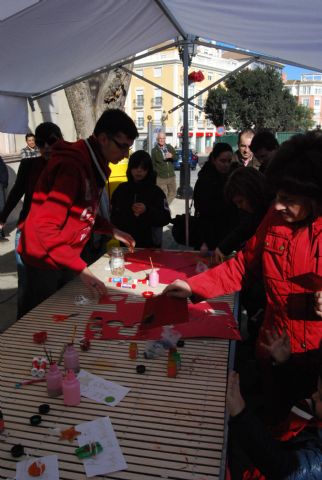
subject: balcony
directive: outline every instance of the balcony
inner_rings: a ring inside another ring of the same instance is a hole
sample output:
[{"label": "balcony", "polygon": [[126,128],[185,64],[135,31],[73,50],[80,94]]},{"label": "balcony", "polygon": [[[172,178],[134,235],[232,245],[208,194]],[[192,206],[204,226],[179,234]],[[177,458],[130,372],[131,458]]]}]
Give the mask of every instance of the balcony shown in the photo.
[{"label": "balcony", "polygon": [[158,108],[162,107],[162,97],[155,97],[151,99],[151,108]]},{"label": "balcony", "polygon": [[144,108],[144,99],[143,97],[139,97],[133,100],[133,108],[136,109],[140,109]]}]

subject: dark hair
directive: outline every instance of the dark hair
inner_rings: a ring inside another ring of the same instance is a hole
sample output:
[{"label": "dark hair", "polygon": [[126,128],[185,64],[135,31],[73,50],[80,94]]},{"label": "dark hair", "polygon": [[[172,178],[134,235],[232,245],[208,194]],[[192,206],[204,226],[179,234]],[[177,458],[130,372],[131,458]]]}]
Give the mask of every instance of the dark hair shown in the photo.
[{"label": "dark hair", "polygon": [[245,134],[249,136],[254,135],[255,135],[255,133],[253,129],[249,128],[245,129],[243,129],[243,130],[239,132],[238,137],[238,146],[240,143],[241,136]]},{"label": "dark hair", "polygon": [[259,149],[264,148],[269,151],[271,151],[279,148],[279,144],[274,134],[271,130],[267,129],[263,129],[256,133],[252,140],[250,147],[251,151],[256,155],[256,153]]},{"label": "dark hair", "polygon": [[132,178],[131,170],[140,166],[143,169],[147,171],[147,176],[145,177],[145,181],[151,182],[155,184],[156,180],[156,175],[153,168],[151,157],[148,152],[142,150],[138,150],[131,155],[129,159],[127,170],[126,174],[129,181],[133,181],[133,176]]},{"label": "dark hair", "polygon": [[217,158],[221,153],[225,152],[229,152],[233,153],[232,147],[227,143],[223,142],[224,143],[216,143],[213,148],[213,149],[208,158],[209,160],[213,160]]},{"label": "dark hair", "polygon": [[27,139],[31,137],[36,137],[34,136],[36,135],[31,132],[30,132],[25,135],[25,139],[27,142]]},{"label": "dark hair", "polygon": [[62,133],[59,127],[55,123],[49,122],[44,122],[37,126],[35,132],[35,142],[38,147],[43,148],[45,144],[52,145],[59,139],[63,139]]},{"label": "dark hair", "polygon": [[105,133],[109,135],[114,135],[120,132],[124,133],[128,138],[134,140],[138,136],[138,132],[134,122],[125,112],[119,109],[109,109],[104,111],[100,118],[98,120],[94,129],[94,135],[98,135],[101,133]]},{"label": "dark hair", "polygon": [[309,198],[317,202],[318,205],[321,209],[322,199],[322,137],[319,135],[315,135],[310,132],[309,133],[296,135],[281,145],[277,153],[267,169],[266,174],[269,181],[271,189],[275,193],[281,190],[288,194],[301,195]]},{"label": "dark hair", "polygon": [[267,206],[268,199],[266,179],[264,175],[253,167],[240,167],[233,171],[229,177],[225,186],[224,191],[225,197],[228,202],[232,202],[235,195],[240,195],[248,200],[250,204],[256,210]]}]

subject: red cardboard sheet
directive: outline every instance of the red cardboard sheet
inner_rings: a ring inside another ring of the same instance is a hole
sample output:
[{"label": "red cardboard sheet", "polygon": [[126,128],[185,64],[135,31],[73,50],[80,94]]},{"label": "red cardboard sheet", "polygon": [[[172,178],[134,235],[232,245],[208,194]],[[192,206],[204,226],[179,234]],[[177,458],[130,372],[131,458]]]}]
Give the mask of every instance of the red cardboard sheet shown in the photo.
[{"label": "red cardboard sheet", "polygon": [[169,251],[158,250],[148,249],[138,250],[133,253],[126,254],[125,259],[127,262],[131,262],[133,264],[138,263],[144,265],[143,269],[151,268],[150,257],[151,257],[154,267],[165,267],[173,269],[179,269],[186,266],[196,264],[197,260],[197,254],[193,252]]},{"label": "red cardboard sheet", "polygon": [[165,268],[159,268],[158,273],[159,271],[159,279],[160,283],[166,284],[170,284],[172,282],[177,279],[181,279],[184,280],[195,275],[196,275],[195,266],[196,265],[189,265],[189,266],[182,268],[181,268],[177,270]]},{"label": "red cardboard sheet", "polygon": [[211,337],[231,339],[241,339],[237,324],[227,302],[203,302],[195,305],[187,304],[186,300],[168,297],[160,295],[149,299],[145,302],[133,303],[126,303],[126,296],[124,301],[117,302],[117,312],[93,311],[86,328],[85,337],[89,339],[109,339],[136,340],[161,339],[164,325],[171,325],[183,338],[200,337]]}]

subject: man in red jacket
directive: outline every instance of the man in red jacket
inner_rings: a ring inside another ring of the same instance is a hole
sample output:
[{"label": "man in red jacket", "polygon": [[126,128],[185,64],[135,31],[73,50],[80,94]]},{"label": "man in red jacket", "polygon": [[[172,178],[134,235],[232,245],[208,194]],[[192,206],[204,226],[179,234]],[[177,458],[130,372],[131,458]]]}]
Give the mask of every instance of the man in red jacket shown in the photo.
[{"label": "man in red jacket", "polygon": [[93,275],[80,255],[93,229],[97,232],[110,235],[126,244],[132,250],[136,243],[130,235],[117,229],[109,222],[97,214],[101,195],[110,174],[109,163],[116,164],[127,156],[134,140],[138,135],[136,127],[131,118],[121,110],[113,109],[104,112],[96,124],[93,135],[86,140],[82,140],[72,143],[60,140],[53,145],[51,157],[36,186],[29,214],[22,227],[22,232],[18,250],[22,257],[27,269],[27,285],[29,301],[25,308],[25,313],[47,298],[77,274],[88,288],[99,295],[106,293],[106,288],[103,282]]}]

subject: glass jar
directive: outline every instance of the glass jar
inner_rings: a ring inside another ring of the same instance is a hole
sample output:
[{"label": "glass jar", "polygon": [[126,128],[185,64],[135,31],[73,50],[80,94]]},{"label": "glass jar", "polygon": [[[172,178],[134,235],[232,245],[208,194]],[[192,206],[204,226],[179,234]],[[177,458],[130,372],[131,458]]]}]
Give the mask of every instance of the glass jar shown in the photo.
[{"label": "glass jar", "polygon": [[121,277],[124,273],[125,268],[124,265],[124,257],[122,248],[116,247],[115,247],[111,249],[110,254],[110,264],[111,274],[114,276]]}]

